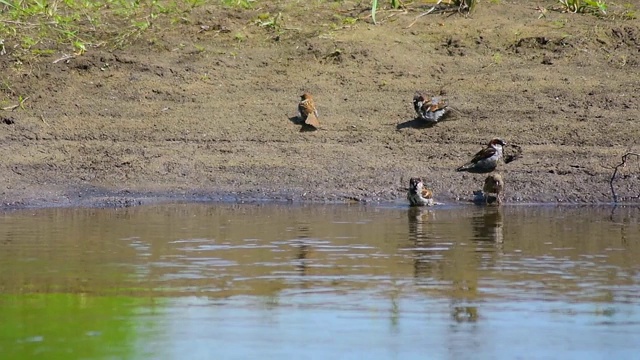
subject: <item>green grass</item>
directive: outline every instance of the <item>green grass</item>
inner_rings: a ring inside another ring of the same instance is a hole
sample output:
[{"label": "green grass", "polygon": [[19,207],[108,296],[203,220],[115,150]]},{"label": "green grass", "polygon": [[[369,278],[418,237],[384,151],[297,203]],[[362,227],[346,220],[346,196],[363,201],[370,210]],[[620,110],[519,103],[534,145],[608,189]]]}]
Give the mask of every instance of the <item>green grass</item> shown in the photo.
[{"label": "green grass", "polygon": [[607,10],[608,6],[604,0],[558,0],[562,10],[567,12],[578,13],[589,13],[596,14],[607,15]]},{"label": "green grass", "polygon": [[119,47],[128,44],[140,34],[151,27],[160,16],[179,17],[181,13],[202,4],[204,0],[189,0],[180,2],[161,0],[144,1],[140,0],[100,0],[96,1],[82,0],[0,0],[0,39],[3,39],[6,51],[18,51],[17,55],[28,54],[39,55],[53,49],[81,54],[94,47],[105,46]]},{"label": "green grass", "polygon": [[[49,55],[54,52],[72,55],[80,55],[96,47],[122,48],[130,45],[162,20],[162,25],[188,22],[189,13],[198,7],[215,5],[240,10],[252,9],[258,1],[252,0],[94,0],[0,0],[0,52],[9,54],[15,58],[25,59],[29,56]],[[256,24],[270,29],[279,28],[281,17],[276,16]]]},{"label": "green grass", "polygon": [[254,22],[256,25],[274,30],[277,32],[280,31],[282,24],[282,13],[278,12],[277,14],[272,14],[268,12],[264,13],[258,14],[258,18]]},{"label": "green grass", "polygon": [[637,19],[637,15],[634,6],[631,4],[627,3],[623,5],[623,10],[621,13],[621,18],[625,19],[626,20],[633,20]]},{"label": "green grass", "polygon": [[[61,55],[79,55],[99,47],[122,48],[133,44],[151,29],[160,29],[164,26],[179,23],[188,23],[190,12],[201,6],[220,6],[240,11],[262,9],[262,13],[255,20],[253,24],[269,31],[279,33],[285,30],[284,20],[300,14],[294,11],[301,6],[290,3],[291,9],[282,6],[281,2],[262,0],[94,0],[0,0],[0,55],[8,54],[14,58],[26,61],[28,56]],[[560,4],[556,7],[565,12],[606,14],[610,11],[604,0],[555,0]],[[424,3],[411,0],[371,0],[371,18],[376,24],[376,15],[383,7],[387,10],[400,8],[424,11]],[[471,12],[479,0],[445,0],[440,4],[448,10],[466,13]],[[335,25],[346,27],[353,25],[362,18],[344,16],[336,12],[342,24]],[[620,15],[621,19],[636,19],[634,5],[628,5]],[[308,3],[304,6],[332,6],[338,2],[334,0],[318,0]],[[235,36],[236,41],[243,41],[247,34],[243,31],[238,31]],[[438,0],[430,0],[427,5],[436,4]],[[489,0],[496,3],[499,0]],[[155,26],[161,22],[162,26]]]},{"label": "green grass", "polygon": [[[376,15],[378,7],[378,1],[376,0],[372,0],[371,4],[371,15],[373,23],[376,24]],[[389,0],[389,4],[392,9],[397,9],[403,5],[401,0]]]}]

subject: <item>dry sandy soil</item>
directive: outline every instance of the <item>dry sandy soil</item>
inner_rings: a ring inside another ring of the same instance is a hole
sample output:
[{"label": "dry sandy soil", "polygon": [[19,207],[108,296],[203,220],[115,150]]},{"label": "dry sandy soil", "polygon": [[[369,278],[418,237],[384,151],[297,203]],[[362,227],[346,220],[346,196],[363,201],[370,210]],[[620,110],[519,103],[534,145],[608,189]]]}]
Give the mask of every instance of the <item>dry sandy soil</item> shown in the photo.
[{"label": "dry sandy soil", "polygon": [[[415,20],[427,7],[414,6],[408,11],[380,11],[377,25],[371,24],[366,3],[282,2],[246,10],[207,6],[195,9],[179,24],[157,22],[143,37],[124,49],[90,48],[86,54],[55,63],[63,51],[18,65],[10,52],[0,58],[4,87],[1,95],[2,107],[17,103],[18,95],[30,96],[21,109],[0,111],[0,177],[2,206],[131,205],[155,199],[217,200],[360,201],[404,202],[409,177],[423,176],[442,202],[465,201],[480,186],[485,176],[454,172],[494,136],[521,147],[523,156],[499,168],[507,183],[506,203],[587,203],[612,201],[609,178],[625,152],[640,153],[640,27],[636,20],[602,19],[589,15],[549,11],[542,19],[530,1],[481,2],[470,16],[427,15]],[[411,100],[415,90],[446,94],[455,111],[447,120],[428,128],[415,121]],[[622,202],[640,202],[640,159],[630,157],[615,179],[615,189]],[[293,119],[301,92],[314,93],[323,129],[305,133]],[[259,26],[260,14],[282,12],[277,27]]]}]

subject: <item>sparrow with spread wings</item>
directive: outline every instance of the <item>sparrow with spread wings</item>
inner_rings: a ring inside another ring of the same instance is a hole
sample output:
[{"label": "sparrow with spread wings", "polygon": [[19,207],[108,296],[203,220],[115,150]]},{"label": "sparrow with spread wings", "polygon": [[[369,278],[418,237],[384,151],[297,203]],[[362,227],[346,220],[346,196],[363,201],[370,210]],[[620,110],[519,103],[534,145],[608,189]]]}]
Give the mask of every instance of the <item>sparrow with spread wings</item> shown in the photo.
[{"label": "sparrow with spread wings", "polygon": [[449,111],[447,99],[442,96],[435,96],[431,97],[418,92],[417,91],[413,98],[414,109],[419,119],[423,120],[430,123],[436,123]]}]

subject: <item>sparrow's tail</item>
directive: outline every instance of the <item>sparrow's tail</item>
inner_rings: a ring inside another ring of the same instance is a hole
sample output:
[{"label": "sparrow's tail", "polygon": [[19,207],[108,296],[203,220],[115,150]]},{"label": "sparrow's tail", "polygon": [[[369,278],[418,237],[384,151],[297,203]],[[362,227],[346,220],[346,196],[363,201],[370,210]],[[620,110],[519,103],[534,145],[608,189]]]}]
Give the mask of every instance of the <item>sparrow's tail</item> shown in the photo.
[{"label": "sparrow's tail", "polygon": [[318,118],[313,112],[309,114],[305,120],[305,124],[309,125],[317,129],[321,126],[320,125]]},{"label": "sparrow's tail", "polygon": [[473,165],[470,163],[463,165],[457,168],[456,171],[460,172],[462,171],[466,171]]}]

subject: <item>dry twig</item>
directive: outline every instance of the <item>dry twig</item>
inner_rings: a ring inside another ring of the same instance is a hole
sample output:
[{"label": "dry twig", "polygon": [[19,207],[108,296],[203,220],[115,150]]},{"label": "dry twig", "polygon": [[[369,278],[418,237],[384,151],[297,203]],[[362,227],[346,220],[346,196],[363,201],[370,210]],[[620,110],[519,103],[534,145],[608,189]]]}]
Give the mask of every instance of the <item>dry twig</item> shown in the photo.
[{"label": "dry twig", "polygon": [[638,153],[628,152],[622,156],[622,162],[619,164],[615,166],[614,170],[609,182],[612,195],[613,201],[616,205],[618,202],[618,197],[615,191],[613,184],[619,168],[623,167],[626,165],[627,159],[629,156],[634,156],[638,158],[640,158],[640,154]]},{"label": "dry twig", "polygon": [[6,106],[8,107],[3,107],[2,110],[9,111],[11,111],[19,107],[21,105],[17,104],[16,105]]},{"label": "dry twig", "polygon": [[76,55],[68,55],[66,54],[60,58],[53,61],[52,63],[55,64],[62,61],[68,62],[67,61],[76,57]]},{"label": "dry twig", "polygon": [[442,0],[439,0],[432,8],[425,12],[417,16],[406,28],[410,28],[412,26],[416,23],[418,19],[431,13],[436,10],[438,6],[442,3]]},{"label": "dry twig", "polygon": [[406,28],[410,28],[422,17],[428,15],[432,13],[444,14],[449,13],[448,17],[457,13],[466,16],[472,11],[477,1],[478,0],[473,0],[453,1],[449,0],[443,4],[443,0],[438,0],[436,4],[432,6],[429,10],[418,15]]},{"label": "dry twig", "polygon": [[20,99],[18,104],[5,107],[1,108],[3,110],[8,111],[12,111],[19,107],[23,109],[24,109],[24,104],[30,97],[28,96],[24,98],[22,98]]},{"label": "dry twig", "polygon": [[40,117],[42,121],[45,125],[50,126],[46,120],[44,116],[45,115],[40,115]]}]

